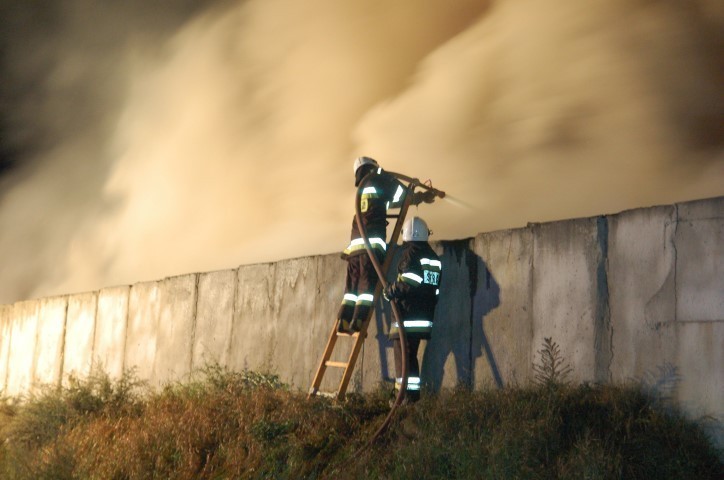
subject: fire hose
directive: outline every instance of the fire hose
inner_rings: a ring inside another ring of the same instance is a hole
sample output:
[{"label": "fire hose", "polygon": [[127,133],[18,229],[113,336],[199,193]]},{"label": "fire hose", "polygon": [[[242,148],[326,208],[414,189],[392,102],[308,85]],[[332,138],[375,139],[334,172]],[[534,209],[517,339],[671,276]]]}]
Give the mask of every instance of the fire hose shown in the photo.
[{"label": "fire hose", "polygon": [[[401,384],[394,402],[389,413],[382,424],[368,442],[366,446],[371,445],[388,427],[397,408],[404,400],[407,387],[407,373],[408,368],[407,361],[407,339],[404,324],[398,309],[395,299],[390,299],[391,310],[399,328],[399,332],[401,351]],[[375,172],[371,172],[363,178],[357,191],[355,206],[355,219],[366,250],[377,274],[383,291],[387,288],[388,284],[379,261],[372,249],[364,224],[361,219],[361,204],[360,200],[365,182]],[[401,212],[403,216],[411,202],[415,188],[421,188],[432,193],[432,200],[435,197],[444,198],[445,192],[438,190],[427,184],[421,182],[417,179],[393,172],[385,172],[408,183],[407,191]],[[391,256],[394,244],[386,254]],[[403,218],[397,218],[399,222]]]}]

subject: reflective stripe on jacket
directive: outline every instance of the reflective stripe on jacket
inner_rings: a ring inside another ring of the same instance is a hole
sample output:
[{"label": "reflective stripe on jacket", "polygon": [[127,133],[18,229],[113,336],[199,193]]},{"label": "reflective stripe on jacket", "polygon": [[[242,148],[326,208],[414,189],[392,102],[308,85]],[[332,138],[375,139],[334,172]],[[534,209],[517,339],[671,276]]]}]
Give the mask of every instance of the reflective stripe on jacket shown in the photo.
[{"label": "reflective stripe on jacket", "polygon": [[[386,252],[387,209],[400,207],[405,197],[405,188],[396,178],[379,168],[361,185],[362,191],[359,199],[360,205],[361,220],[373,249],[382,255]],[[350,243],[344,251],[342,256],[352,256],[361,254],[365,252],[365,248],[361,233],[357,225],[356,218],[353,216]]]}]

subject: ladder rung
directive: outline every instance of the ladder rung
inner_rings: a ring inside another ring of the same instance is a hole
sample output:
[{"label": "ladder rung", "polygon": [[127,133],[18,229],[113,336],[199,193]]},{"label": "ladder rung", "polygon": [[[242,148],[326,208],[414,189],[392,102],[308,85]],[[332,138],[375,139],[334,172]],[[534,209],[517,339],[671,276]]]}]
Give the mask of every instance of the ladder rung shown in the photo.
[{"label": "ladder rung", "polygon": [[337,392],[325,392],[319,391],[318,390],[317,395],[328,398],[336,399],[338,395]]},{"label": "ladder rung", "polygon": [[337,336],[350,337],[355,337],[359,336],[359,332],[350,333],[342,332],[337,332]]},{"label": "ladder rung", "polygon": [[349,365],[345,362],[332,361],[329,361],[325,362],[325,365],[331,367],[345,368]]},{"label": "ladder rung", "polygon": [[308,392],[310,396],[316,395],[329,398],[336,398],[337,396],[337,392],[328,392],[320,391],[312,387]]}]

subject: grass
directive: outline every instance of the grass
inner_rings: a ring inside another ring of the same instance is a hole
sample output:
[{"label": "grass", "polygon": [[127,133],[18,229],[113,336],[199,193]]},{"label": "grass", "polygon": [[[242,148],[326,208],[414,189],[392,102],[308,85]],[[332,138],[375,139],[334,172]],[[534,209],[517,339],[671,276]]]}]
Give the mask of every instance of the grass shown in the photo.
[{"label": "grass", "polygon": [[115,382],[102,373],[84,380],[72,379],[65,388],[47,389],[19,404],[6,399],[0,406],[0,477],[10,479],[340,479],[474,479],[639,479],[719,479],[724,471],[720,454],[707,439],[700,426],[654,396],[635,386],[573,385],[543,381],[531,387],[481,391],[455,390],[425,396],[415,405],[402,407],[387,434],[370,448],[360,451],[388,413],[388,393],[382,390],[364,395],[351,395],[341,406],[321,397],[308,400],[304,394],[287,389],[275,375],[231,371],[211,365],[188,382],[169,385],[160,392],[150,392],[130,373]]}]

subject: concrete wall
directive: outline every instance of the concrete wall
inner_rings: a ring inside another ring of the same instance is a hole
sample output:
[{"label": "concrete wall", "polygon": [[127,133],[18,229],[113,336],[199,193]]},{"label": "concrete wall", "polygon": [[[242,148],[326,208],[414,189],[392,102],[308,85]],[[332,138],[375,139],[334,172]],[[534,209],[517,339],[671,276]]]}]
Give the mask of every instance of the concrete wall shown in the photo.
[{"label": "concrete wall", "polygon": [[112,376],[117,378],[122,374],[124,366],[129,307],[130,286],[103,289],[99,292],[94,340],[94,363]]},{"label": "concrete wall", "polygon": [[[672,387],[672,394],[693,416],[707,414],[724,420],[724,197],[637,210],[613,215],[531,225],[525,228],[481,234],[472,239],[435,243],[445,267],[432,339],[422,348],[423,376],[435,388],[469,384],[476,389],[530,383],[544,338],[552,337],[573,369],[572,380],[602,382],[635,379]],[[42,384],[58,384],[72,374],[83,376],[100,365],[114,377],[131,368],[154,386],[183,378],[192,370],[212,361],[237,369],[269,370],[303,391],[308,388],[331,329],[342,293],[346,264],[335,254],[238,267],[232,270],[187,275],[90,292],[0,306],[0,386],[7,395],[20,395]],[[391,345],[386,336],[390,314],[388,305],[379,304],[349,389],[369,390],[394,376]],[[340,374],[330,368],[321,389],[334,390]],[[350,341],[340,338],[334,359],[345,360]]]}]

